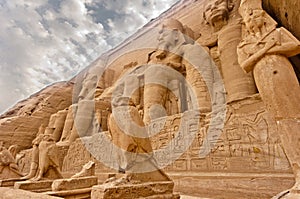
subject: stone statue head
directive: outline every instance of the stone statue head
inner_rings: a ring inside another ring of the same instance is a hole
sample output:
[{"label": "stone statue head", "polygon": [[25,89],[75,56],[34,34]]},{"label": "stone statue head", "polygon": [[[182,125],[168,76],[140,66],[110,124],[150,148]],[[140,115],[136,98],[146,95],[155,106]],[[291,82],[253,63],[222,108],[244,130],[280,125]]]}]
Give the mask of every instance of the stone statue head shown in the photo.
[{"label": "stone statue head", "polygon": [[251,35],[261,37],[263,33],[263,29],[266,24],[266,14],[261,5],[261,0],[242,0],[239,8],[239,12],[243,19],[247,33]]},{"label": "stone statue head", "polygon": [[162,23],[162,24],[161,28],[159,32],[158,40],[159,44],[158,45],[160,49],[167,50],[171,50],[173,49],[180,44],[184,43],[185,42],[184,33],[184,28],[182,24],[182,23],[175,19],[171,18],[166,20]]},{"label": "stone statue head", "polygon": [[55,129],[55,128],[50,127],[46,127],[45,132],[43,135],[43,136],[42,140],[47,141],[54,141],[53,134],[53,133]]},{"label": "stone statue head", "polygon": [[92,74],[88,73],[83,81],[82,86],[82,88],[79,94],[79,101],[83,99],[93,100],[92,99],[94,98],[94,94],[97,84],[98,80],[98,76],[96,74]]},{"label": "stone statue head", "polygon": [[203,17],[206,22],[215,30],[213,31],[219,31],[223,26],[227,24],[227,21],[229,17],[229,13],[233,8],[234,4],[233,4],[232,0],[209,0],[205,7],[204,8]]}]

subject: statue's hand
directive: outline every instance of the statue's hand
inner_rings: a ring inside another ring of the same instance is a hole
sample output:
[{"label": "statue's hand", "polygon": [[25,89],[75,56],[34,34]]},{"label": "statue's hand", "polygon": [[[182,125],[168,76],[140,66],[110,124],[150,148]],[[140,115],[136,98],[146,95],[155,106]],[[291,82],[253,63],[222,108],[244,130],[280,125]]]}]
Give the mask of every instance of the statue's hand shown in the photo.
[{"label": "statue's hand", "polygon": [[268,53],[269,50],[278,44],[279,43],[275,40],[271,40],[271,41],[266,42],[264,47],[259,50],[255,53],[253,54],[247,59],[243,62],[242,61],[241,66],[246,73],[247,71],[247,73],[253,70],[254,67],[259,60],[263,58],[264,55]]},{"label": "statue's hand", "polygon": [[167,65],[180,72],[184,71],[185,69],[185,65],[181,63],[174,62],[170,62],[168,63],[167,64]]}]

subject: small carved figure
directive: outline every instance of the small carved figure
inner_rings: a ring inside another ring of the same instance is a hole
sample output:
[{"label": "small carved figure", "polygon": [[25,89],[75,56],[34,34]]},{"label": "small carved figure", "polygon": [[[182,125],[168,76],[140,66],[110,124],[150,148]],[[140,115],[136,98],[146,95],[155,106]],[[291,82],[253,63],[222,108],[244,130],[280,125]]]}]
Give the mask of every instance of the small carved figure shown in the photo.
[{"label": "small carved figure", "polygon": [[[20,173],[19,168],[17,164],[15,151],[16,145],[13,145],[9,147],[9,150],[2,146],[0,148],[0,175],[2,179],[5,178],[11,178],[19,176],[23,176],[21,172]],[[10,170],[5,172],[4,169],[7,168]]]},{"label": "small carved figure", "polygon": [[54,130],[55,129],[47,127],[45,133],[46,134],[39,134],[33,141],[32,158],[31,165],[29,173],[25,176],[20,179],[37,181],[43,178],[48,171],[50,167],[54,170],[54,174],[53,178],[62,178],[61,172],[60,172],[58,156],[57,155],[59,152],[55,142],[52,134]]},{"label": "small carved figure", "polygon": [[36,138],[32,141],[32,145],[31,160],[30,170],[28,174],[21,178],[21,179],[26,180],[33,178],[36,176],[38,170],[39,160],[39,145],[43,138],[43,134],[38,134]]},{"label": "small carved figure", "polygon": [[51,167],[54,171],[57,179],[58,178],[62,178],[61,172],[59,166],[59,162],[57,154],[59,153],[58,149],[54,140],[52,136],[52,134],[45,134],[39,145],[39,170],[36,177],[31,180],[37,181],[41,179],[48,170]]}]

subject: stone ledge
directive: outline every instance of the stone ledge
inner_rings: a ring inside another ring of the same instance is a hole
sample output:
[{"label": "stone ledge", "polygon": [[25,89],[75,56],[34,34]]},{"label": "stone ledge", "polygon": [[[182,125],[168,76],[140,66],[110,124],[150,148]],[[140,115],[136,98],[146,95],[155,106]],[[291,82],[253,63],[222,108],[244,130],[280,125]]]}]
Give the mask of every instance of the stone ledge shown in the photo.
[{"label": "stone ledge", "polygon": [[174,191],[184,195],[188,195],[197,196],[201,198],[213,198],[236,199],[244,198],[259,199],[268,199],[281,192],[290,188],[294,185],[294,178],[292,173],[240,173],[204,172],[169,172],[167,173],[174,182]]},{"label": "stone ledge", "polygon": [[180,198],[179,195],[174,195],[173,192],[174,183],[170,181],[167,181],[163,182],[153,182],[137,184],[131,184],[119,185],[115,186],[110,184],[104,184],[92,187],[91,198],[94,199],[123,199],[140,198],[144,198],[153,199],[155,198],[160,199],[158,198],[165,199],[175,199]]},{"label": "stone ledge", "polygon": [[6,187],[0,187],[0,199],[19,199],[19,198],[24,199],[60,199],[60,197],[50,196],[45,194],[39,193],[34,193],[32,192],[19,189],[15,189]]},{"label": "stone ledge", "polygon": [[0,187],[14,187],[15,182],[23,181],[25,181],[19,178],[10,178],[12,179],[8,179],[0,180]]},{"label": "stone ledge", "polygon": [[80,198],[90,198],[90,196],[92,188],[85,188],[83,189],[70,190],[58,191],[52,191],[46,192],[44,193],[51,196],[64,197],[76,198],[80,196]]},{"label": "stone ledge", "polygon": [[98,181],[98,178],[95,176],[89,176],[87,177],[74,178],[66,179],[62,179],[54,180],[52,184],[52,191],[71,190],[87,188],[97,185]]},{"label": "stone ledge", "polygon": [[41,181],[31,181],[15,182],[14,187],[16,189],[21,189],[36,192],[42,192],[51,191],[51,186],[53,182],[53,180],[45,180]]}]

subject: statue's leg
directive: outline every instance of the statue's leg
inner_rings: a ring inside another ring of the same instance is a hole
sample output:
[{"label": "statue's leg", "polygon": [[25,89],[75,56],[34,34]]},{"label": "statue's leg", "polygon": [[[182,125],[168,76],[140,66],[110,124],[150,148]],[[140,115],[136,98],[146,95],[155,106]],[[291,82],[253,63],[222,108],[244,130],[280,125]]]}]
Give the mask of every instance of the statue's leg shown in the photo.
[{"label": "statue's leg", "polygon": [[38,168],[39,156],[39,151],[38,146],[34,145],[33,144],[32,157],[31,164],[29,173],[25,176],[20,179],[22,179],[27,180],[35,177],[37,173]]},{"label": "statue's leg", "polygon": [[166,115],[161,114],[162,112],[158,110],[154,110],[156,106],[153,105],[158,105],[162,107],[156,107],[160,109],[165,107],[165,105],[167,94],[168,91],[166,87],[160,85],[154,84],[146,84],[144,88],[144,122],[146,125],[150,123],[151,119],[155,119]]},{"label": "statue's leg", "polygon": [[299,83],[292,66],[288,59],[286,57],[278,55],[267,55],[257,63],[253,72],[258,90],[267,109],[273,116],[277,122],[279,135],[286,155],[292,167],[295,177],[296,183],[293,188],[299,190],[300,178],[300,102],[300,90]]}]

